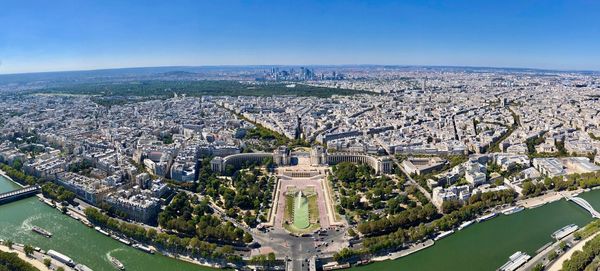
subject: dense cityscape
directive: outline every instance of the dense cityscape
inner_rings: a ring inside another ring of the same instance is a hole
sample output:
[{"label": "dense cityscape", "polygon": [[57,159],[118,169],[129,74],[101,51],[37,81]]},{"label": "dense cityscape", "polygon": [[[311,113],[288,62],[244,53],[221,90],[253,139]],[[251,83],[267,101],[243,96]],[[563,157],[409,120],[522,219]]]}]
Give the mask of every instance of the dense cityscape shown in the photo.
[{"label": "dense cityscape", "polygon": [[3,0],[0,6],[0,157],[0,271],[212,271],[217,270],[284,271],[600,271],[600,27],[600,1],[578,0],[427,1],[419,0],[188,1]]},{"label": "dense cityscape", "polygon": [[[38,194],[39,201],[121,243],[147,253],[156,253],[212,268],[303,270],[331,270],[398,260],[425,249],[468,227],[566,198],[594,218],[600,215],[579,194],[600,186],[600,114],[599,110],[600,78],[596,73],[449,67],[342,66],[338,67],[256,67],[224,69],[218,72],[233,81],[211,81],[211,72],[195,71],[157,73],[153,81],[150,76],[110,78],[115,89],[128,88],[128,95],[119,94],[107,88],[79,90],[76,84],[57,78],[46,88],[36,81],[3,84],[0,105],[0,160],[4,178],[22,185],[22,189],[0,195],[3,204]],[[598,224],[594,222],[586,226],[573,224],[554,229],[551,241],[535,254],[516,250],[497,270],[543,270],[548,267],[574,271],[591,264],[595,254],[572,254],[571,250],[596,235]],[[45,250],[4,238],[3,244],[33,257],[54,270],[92,270],[95,261],[68,256],[55,249]],[[134,269],[114,256],[107,255],[110,264],[119,269]],[[53,230],[31,225],[31,234],[54,236]],[[248,95],[218,95],[222,85]],[[294,95],[297,88],[314,89],[315,95]],[[190,81],[190,88],[159,88]],[[213,86],[208,94],[201,84]],[[141,79],[145,87],[136,91]]]}]

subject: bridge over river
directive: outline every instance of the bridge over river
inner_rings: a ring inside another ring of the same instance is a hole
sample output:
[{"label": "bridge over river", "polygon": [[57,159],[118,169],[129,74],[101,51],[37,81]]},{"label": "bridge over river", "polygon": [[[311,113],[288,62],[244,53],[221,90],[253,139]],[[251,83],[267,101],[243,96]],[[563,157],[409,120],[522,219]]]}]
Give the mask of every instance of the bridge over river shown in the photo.
[{"label": "bridge over river", "polygon": [[0,194],[0,205],[24,198],[32,196],[36,194],[41,190],[40,186],[36,185],[35,186],[31,186],[27,187],[21,189],[3,193]]},{"label": "bridge over river", "polygon": [[577,197],[565,196],[565,197],[567,201],[571,201],[575,203],[586,210],[587,211],[595,218],[600,218],[600,213],[594,209],[592,205],[584,199],[579,197]]}]

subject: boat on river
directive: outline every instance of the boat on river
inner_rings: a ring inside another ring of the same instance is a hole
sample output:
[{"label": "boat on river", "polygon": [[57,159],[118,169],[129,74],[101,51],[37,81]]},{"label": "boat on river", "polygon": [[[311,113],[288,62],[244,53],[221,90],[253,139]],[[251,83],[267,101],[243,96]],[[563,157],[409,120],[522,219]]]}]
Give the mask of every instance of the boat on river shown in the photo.
[{"label": "boat on river", "polygon": [[107,232],[103,230],[99,227],[95,227],[95,230],[105,235],[105,236],[109,236],[111,235]]},{"label": "boat on river", "polygon": [[551,234],[551,237],[557,240],[561,240],[562,239],[579,229],[580,228],[576,225],[574,224],[570,224],[568,225],[563,227]]},{"label": "boat on river", "polygon": [[454,234],[454,230],[449,230],[451,231],[446,231],[441,233],[433,239],[435,240],[433,241],[437,241],[452,234],[453,232]]},{"label": "boat on river", "polygon": [[109,255],[108,254],[108,258],[112,265],[118,269],[121,270],[125,270],[125,268],[123,264],[117,259],[116,258]]},{"label": "boat on river", "polygon": [[154,254],[154,250],[151,248],[147,246],[145,246],[141,244],[134,244],[133,247],[150,254]]},{"label": "boat on river", "polygon": [[37,226],[33,226],[31,230],[34,232],[49,238],[52,237],[52,233],[42,228]]},{"label": "boat on river", "polygon": [[498,214],[494,212],[489,214],[488,214],[480,217],[475,220],[478,222],[482,222],[488,220],[497,216]]},{"label": "boat on river", "polygon": [[458,228],[458,230],[461,230],[469,226],[475,222],[474,220],[470,220],[470,221],[463,222]]},{"label": "boat on river", "polygon": [[501,211],[504,215],[510,215],[524,210],[524,207],[520,206],[515,206],[508,208]]},{"label": "boat on river", "polygon": [[509,261],[507,262],[499,268],[496,270],[501,271],[512,271],[516,270],[528,261],[531,257],[525,253],[521,252],[522,251],[518,251],[509,257]]},{"label": "boat on river", "polygon": [[110,235],[113,239],[118,241],[124,244],[129,246],[130,244],[131,246],[131,242],[126,239],[120,237],[116,235]]},{"label": "boat on river", "polygon": [[93,271],[92,269],[82,264],[77,264],[74,268],[74,270],[79,271]]}]

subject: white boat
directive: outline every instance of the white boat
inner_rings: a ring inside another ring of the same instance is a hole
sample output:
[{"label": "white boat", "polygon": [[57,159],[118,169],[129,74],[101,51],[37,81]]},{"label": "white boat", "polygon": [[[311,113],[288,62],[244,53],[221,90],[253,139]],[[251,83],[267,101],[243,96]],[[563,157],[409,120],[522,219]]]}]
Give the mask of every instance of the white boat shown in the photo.
[{"label": "white boat", "polygon": [[525,253],[521,252],[522,251],[518,251],[509,257],[509,261],[507,262],[499,268],[496,270],[501,271],[512,271],[516,270],[528,261],[531,257]]},{"label": "white boat", "polygon": [[74,268],[74,270],[79,271],[93,271],[92,269],[82,264],[77,264]]},{"label": "white boat", "polygon": [[475,222],[474,220],[470,220],[470,221],[463,222],[458,228],[458,230],[461,230],[469,226]]},{"label": "white boat", "polygon": [[37,226],[33,226],[32,229],[32,231],[39,234],[49,238],[52,237],[52,233],[42,228]]},{"label": "white boat", "polygon": [[134,244],[133,247],[143,251],[150,254],[154,254],[154,250],[149,247],[139,244]]},{"label": "white boat", "polygon": [[477,222],[482,222],[488,220],[497,216],[497,213],[494,212],[483,216],[476,219]]},{"label": "white boat", "polygon": [[521,211],[524,210],[524,207],[520,206],[514,206],[509,208],[508,208],[501,211],[504,215],[510,215]]},{"label": "white boat", "polygon": [[125,270],[125,268],[123,264],[117,259],[116,258],[109,255],[108,258],[112,265],[116,267],[117,269],[121,270]]},{"label": "white boat", "polygon": [[449,230],[451,231],[446,231],[441,233],[433,239],[435,240],[433,241],[437,241],[452,234],[453,232],[454,234],[454,230]]},{"label": "white boat", "polygon": [[123,238],[119,237],[115,238],[120,242],[129,246],[130,244],[131,246],[131,242]]},{"label": "white boat", "polygon": [[95,230],[107,236],[109,236],[111,235],[107,232],[103,230],[99,227],[95,227]]},{"label": "white boat", "polygon": [[551,234],[551,237],[557,239],[555,240],[560,240],[579,229],[579,226],[578,226],[574,224],[570,224],[568,225],[563,227]]}]

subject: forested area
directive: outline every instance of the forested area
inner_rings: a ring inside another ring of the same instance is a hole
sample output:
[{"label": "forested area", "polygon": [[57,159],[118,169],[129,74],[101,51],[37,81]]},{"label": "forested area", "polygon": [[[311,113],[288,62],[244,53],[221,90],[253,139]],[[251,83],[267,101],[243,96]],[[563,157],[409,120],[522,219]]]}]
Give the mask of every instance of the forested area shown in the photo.
[{"label": "forested area", "polygon": [[159,215],[158,221],[160,226],[166,229],[172,230],[180,234],[183,234],[188,237],[196,237],[200,240],[220,243],[224,243],[241,245],[252,241],[251,236],[245,234],[243,230],[236,227],[230,222],[222,222],[217,216],[213,215],[213,210],[211,209],[207,200],[198,201],[198,199],[180,191],[173,199]]},{"label": "forested area", "polygon": [[[217,198],[217,202],[226,210],[228,216],[235,218],[239,218],[250,227],[256,226],[257,222],[257,216],[263,207],[268,206],[271,201],[272,193],[275,183],[275,179],[271,177],[264,175],[259,168],[251,168],[253,169],[237,171],[232,177],[231,188],[223,184],[220,189],[221,198]],[[266,217],[261,217],[261,221],[265,221]]]},{"label": "forested area", "polygon": [[[258,167],[251,165],[242,170],[231,168],[226,170],[231,176],[231,181],[219,178],[210,168],[210,159],[204,159],[200,168],[199,175],[199,179],[192,191],[208,196],[231,217],[243,222],[251,227],[257,224],[257,218],[264,222],[267,218],[258,214],[271,202],[273,187],[274,189],[275,179],[267,175]],[[262,164],[267,164],[267,168],[272,163],[272,159],[267,159]]]},{"label": "forested area", "polygon": [[346,217],[351,223],[360,222],[367,220],[378,220],[381,216],[394,215],[404,212],[420,205],[424,206],[428,204],[427,198],[419,191],[411,186],[404,186],[405,182],[404,176],[399,176],[396,181],[385,175],[377,176],[372,168],[365,164],[356,164],[343,162],[333,166],[333,175],[330,181],[338,194],[340,204],[336,207],[338,212]]},{"label": "forested area", "polygon": [[[71,84],[63,86],[53,87],[32,91],[36,93],[60,93],[90,95],[100,95],[101,97],[120,96],[139,96],[146,97],[150,96],[161,97],[171,97],[174,93],[192,96],[262,96],[285,95],[327,97],[334,95],[349,95],[367,93],[363,91],[347,89],[312,86],[301,84],[296,84],[295,87],[286,87],[286,85],[281,83],[266,83],[248,84],[237,81],[229,80],[200,80],[196,81],[186,80],[141,80],[139,81],[96,83]],[[117,104],[123,103],[123,100],[116,99]],[[103,100],[107,105],[111,105],[109,100]]]}]

